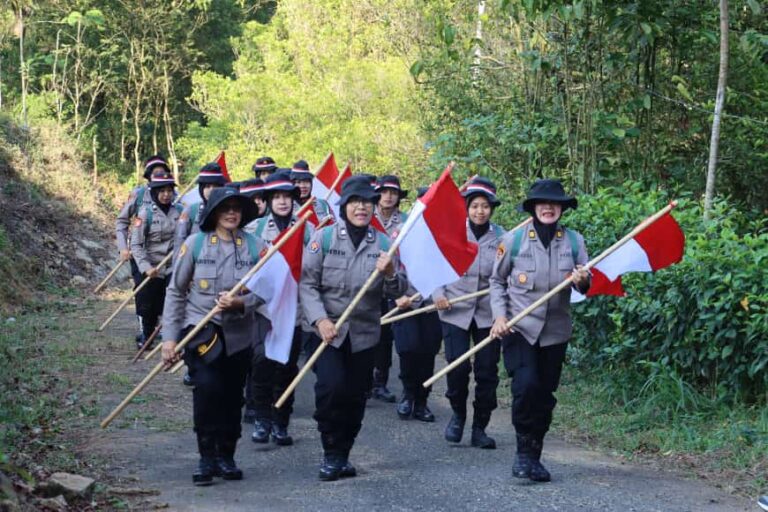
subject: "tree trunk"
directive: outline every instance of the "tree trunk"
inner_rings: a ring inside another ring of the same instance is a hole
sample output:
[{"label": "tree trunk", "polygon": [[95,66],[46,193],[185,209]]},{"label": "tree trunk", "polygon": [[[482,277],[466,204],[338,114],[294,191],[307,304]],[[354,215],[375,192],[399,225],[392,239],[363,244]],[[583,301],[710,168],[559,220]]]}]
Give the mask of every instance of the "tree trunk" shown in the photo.
[{"label": "tree trunk", "polygon": [[97,139],[97,135],[94,133],[92,142],[93,164],[93,185],[97,185],[98,179],[98,174],[97,151],[98,146]]},{"label": "tree trunk", "polygon": [[19,55],[21,79],[22,107],[22,120],[25,127],[28,125],[27,112],[27,72],[24,57],[24,31],[23,8],[19,6],[18,14],[19,34]]},{"label": "tree trunk", "polygon": [[729,21],[727,0],[720,0],[720,60],[717,93],[712,127],[709,158],[706,181],[704,208],[704,219],[708,220],[711,214],[715,188],[716,167],[719,149],[720,128],[722,111],[724,106],[726,90],[729,54],[728,35],[728,25]]}]

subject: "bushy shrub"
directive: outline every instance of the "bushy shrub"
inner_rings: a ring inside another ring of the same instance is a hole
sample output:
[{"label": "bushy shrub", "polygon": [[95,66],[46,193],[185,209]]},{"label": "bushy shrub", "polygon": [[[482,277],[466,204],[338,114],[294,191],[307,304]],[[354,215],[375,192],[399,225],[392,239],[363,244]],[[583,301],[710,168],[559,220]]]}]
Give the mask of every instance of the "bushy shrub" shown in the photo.
[{"label": "bushy shrub", "polygon": [[[765,220],[753,220],[724,201],[717,203],[713,221],[702,222],[701,207],[694,201],[684,198],[673,212],[687,237],[684,261],[654,274],[632,273],[623,279],[627,297],[596,297],[574,306],[575,333],[574,344],[580,365],[609,373],[619,385],[637,384],[637,389],[661,372],[678,376],[681,382],[716,400],[754,402],[764,401],[768,390],[768,239]],[[652,192],[631,186],[623,189],[603,189],[593,196],[581,196],[578,210],[565,214],[564,223],[584,234],[591,257],[596,256],[669,200],[663,192]]]}]

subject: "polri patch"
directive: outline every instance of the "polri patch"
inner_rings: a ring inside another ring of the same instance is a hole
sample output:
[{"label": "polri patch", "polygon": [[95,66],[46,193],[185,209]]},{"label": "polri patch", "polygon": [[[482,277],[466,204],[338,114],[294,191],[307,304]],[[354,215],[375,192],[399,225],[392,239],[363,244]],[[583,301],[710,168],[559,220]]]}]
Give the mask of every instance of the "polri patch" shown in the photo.
[{"label": "polri patch", "polygon": [[524,284],[527,283],[528,279],[528,278],[527,274],[523,273],[520,273],[518,276],[518,281],[520,284]]},{"label": "polri patch", "polygon": [[318,253],[320,249],[320,244],[316,241],[312,241],[314,242],[311,242],[308,249],[310,253],[314,254]]},{"label": "polri patch", "polygon": [[205,279],[200,279],[199,284],[200,288],[204,290],[208,289],[209,287],[209,282]]},{"label": "polri patch", "polygon": [[140,217],[136,217],[134,220],[134,227],[138,228],[142,226],[143,222],[143,221]]},{"label": "polri patch", "polygon": [[183,243],[179,251],[179,256],[183,256],[186,254],[187,250],[187,244],[185,243]]},{"label": "polri patch", "polygon": [[497,260],[501,260],[504,256],[506,252],[506,250],[504,244],[499,244],[496,252],[496,256]]}]

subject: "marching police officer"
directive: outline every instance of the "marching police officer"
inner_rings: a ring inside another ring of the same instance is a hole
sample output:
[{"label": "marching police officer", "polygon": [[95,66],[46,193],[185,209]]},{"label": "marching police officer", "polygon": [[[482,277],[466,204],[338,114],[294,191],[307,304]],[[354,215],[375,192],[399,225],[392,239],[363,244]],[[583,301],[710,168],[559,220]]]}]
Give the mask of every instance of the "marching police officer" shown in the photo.
[{"label": "marching police officer", "polygon": [[[477,176],[471,180],[462,194],[465,198],[468,212],[467,229],[467,239],[478,244],[478,253],[472,265],[462,277],[454,283],[438,289],[432,294],[442,323],[446,359],[449,363],[470,349],[470,337],[475,344],[488,336],[492,322],[490,300],[488,295],[450,305],[449,299],[482,290],[487,288],[499,242],[504,232],[502,228],[490,222],[494,210],[500,203],[496,195],[496,187],[490,180]],[[469,392],[469,375],[474,370],[475,394],[471,442],[472,446],[487,449],[496,448],[495,440],[484,433],[493,411],[497,406],[498,366],[500,355],[500,344],[495,340],[478,352],[471,368],[469,362],[464,363],[448,374],[446,396],[451,404],[453,415],[445,429],[445,440],[456,444],[462,439],[467,413],[466,403]]]},{"label": "marching police officer", "polygon": [[[357,475],[349,460],[349,453],[360,430],[365,411],[366,393],[370,388],[375,349],[379,339],[381,299],[385,295],[392,298],[402,296],[406,287],[405,277],[396,271],[397,265],[382,252],[389,248],[389,238],[370,227],[374,206],[380,197],[366,176],[352,176],[344,182],[339,202],[341,218],[337,224],[318,230],[305,250],[300,287],[301,302],[307,319],[328,346],[319,358],[314,368],[317,379],[315,387],[316,418],[325,456],[319,474],[320,479],[328,481]],[[337,331],[334,324],[375,269],[382,272],[363,296],[345,324]]]},{"label": "marching police officer", "polygon": [[[130,231],[132,222],[142,206],[151,204],[152,200],[149,187],[145,185],[139,185],[132,190],[127,201],[121,209],[116,220],[115,227],[116,242],[120,258],[130,262],[131,272],[135,288],[142,282],[142,276],[130,251]],[[170,168],[162,155],[154,155],[146,159],[143,176],[149,183],[153,174],[171,173]],[[139,327],[139,332],[136,337],[137,346],[143,345],[145,339],[141,325],[141,317],[137,315]]]},{"label": "marching police officer", "polygon": [[[385,175],[376,181],[376,191],[381,195],[375,210],[376,217],[393,240],[397,237],[400,229],[407,219],[407,214],[399,210],[400,201],[408,196],[408,191],[401,188],[399,177],[392,175]],[[381,326],[380,342],[377,347],[373,372],[373,381],[371,393],[372,397],[387,402],[395,403],[396,397],[387,387],[388,379],[392,361],[393,332],[390,325]],[[384,299],[381,305],[381,313],[384,314],[394,307],[394,302]]]},{"label": "marching police officer", "polygon": [[174,246],[174,261],[179,249],[188,236],[199,231],[199,225],[198,221],[203,215],[209,196],[213,189],[223,186],[227,183],[226,179],[219,164],[214,161],[205,165],[200,171],[197,179],[198,187],[198,191],[201,201],[189,205],[185,207],[180,216],[177,225],[177,229]]},{"label": "marching police officer", "polygon": [[140,282],[149,277],[149,282],[136,296],[136,311],[141,319],[143,338],[137,345],[141,348],[143,341],[151,335],[157,325],[158,319],[162,313],[164,297],[170,271],[170,264],[161,269],[157,266],[173,249],[176,226],[180,213],[180,206],[173,204],[175,181],[170,174],[154,174],[149,185],[152,203],[142,206],[134,221],[130,237],[131,251],[141,275]]},{"label": "marching police officer", "polygon": [[[291,347],[288,360],[285,365],[267,358],[263,345],[264,339],[259,340],[261,345],[254,352],[250,373],[250,395],[252,402],[247,409],[253,409],[255,414],[254,430],[252,436],[252,442],[265,443],[271,438],[278,446],[288,446],[293,444],[293,440],[287,431],[293,409],[294,396],[293,392],[280,409],[274,409],[273,404],[283,393],[298,372],[298,361],[301,348],[303,344],[304,332],[301,327],[302,314],[298,314],[297,322],[291,342]],[[297,220],[293,212],[293,206],[299,195],[299,190],[291,180],[291,173],[287,171],[278,171],[266,178],[262,189],[269,209],[267,215],[252,222],[246,226],[245,230],[269,243],[273,242],[281,232],[291,227]],[[305,225],[305,246],[312,233],[311,228]]]},{"label": "marching police officer", "polygon": [[193,418],[200,459],[192,480],[195,485],[210,485],[215,475],[228,480],[241,480],[243,475],[234,460],[236,445],[241,433],[240,412],[243,400],[243,386],[250,362],[252,340],[256,326],[253,312],[264,301],[255,293],[244,293],[232,298],[225,296],[258,260],[265,244],[256,237],[242,231],[242,227],[256,217],[256,207],[250,199],[228,186],[213,190],[200,221],[200,232],[189,236],[179,250],[165,304],[163,333],[164,339],[162,353],[165,363],[172,364],[178,357],[174,351],[178,341],[217,305],[221,310],[185,348],[183,357],[188,367],[194,369],[196,384],[193,393]]},{"label": "marching police officer", "polygon": [[563,211],[577,207],[577,199],[566,195],[559,180],[538,180],[532,185],[522,206],[533,218],[532,226],[505,234],[499,245],[491,279],[491,303],[494,320],[491,335],[502,339],[505,366],[510,378],[513,397],[512,420],[517,436],[517,451],[513,469],[513,476],[543,482],[550,481],[550,474],[540,462],[544,437],[550,426],[556,401],[554,394],[558,386],[568,343],[572,333],[572,323],[570,315],[570,289],[564,290],[517,323],[511,332],[505,325],[508,321],[545,294],[572,273],[574,288],[585,294],[590,285],[590,276],[581,267],[588,259],[583,236],[562,226],[560,220]]},{"label": "marching police officer", "polygon": [[299,198],[294,207],[294,213],[312,197],[314,211],[320,222],[324,221],[328,217],[334,217],[329,204],[323,199],[312,196],[312,188],[314,176],[310,171],[308,163],[304,160],[300,160],[293,164],[291,171],[291,178],[294,184],[298,187],[299,193]]},{"label": "marching police officer", "polygon": [[264,180],[278,169],[278,167],[275,162],[270,156],[264,156],[257,159],[255,164],[252,167],[255,177]]},{"label": "marching police officer", "polygon": [[[422,314],[401,320],[392,324],[395,345],[400,361],[400,377],[403,387],[403,395],[397,406],[397,414],[402,419],[412,418],[426,422],[435,422],[435,417],[427,405],[427,400],[432,387],[425,389],[421,384],[433,374],[434,370],[435,357],[439,350],[442,339],[442,330],[439,315],[435,312]],[[410,300],[417,291],[410,286],[407,293],[394,302],[401,311],[433,304],[431,298]],[[428,187],[419,187],[417,197],[422,197],[427,191]]]}]

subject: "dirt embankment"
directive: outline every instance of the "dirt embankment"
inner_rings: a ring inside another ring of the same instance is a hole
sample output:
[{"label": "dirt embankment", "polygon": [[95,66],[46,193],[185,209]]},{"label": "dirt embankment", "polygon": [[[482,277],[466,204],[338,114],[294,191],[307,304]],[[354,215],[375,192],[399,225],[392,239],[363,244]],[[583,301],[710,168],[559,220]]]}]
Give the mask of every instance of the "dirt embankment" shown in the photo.
[{"label": "dirt embankment", "polygon": [[117,185],[100,181],[95,184],[92,171],[84,166],[73,141],[55,124],[23,129],[7,118],[0,118],[0,313],[10,314],[34,299],[42,299],[46,293],[62,288],[90,286],[113,265],[115,254],[112,244],[112,220],[117,201],[126,193]]}]

